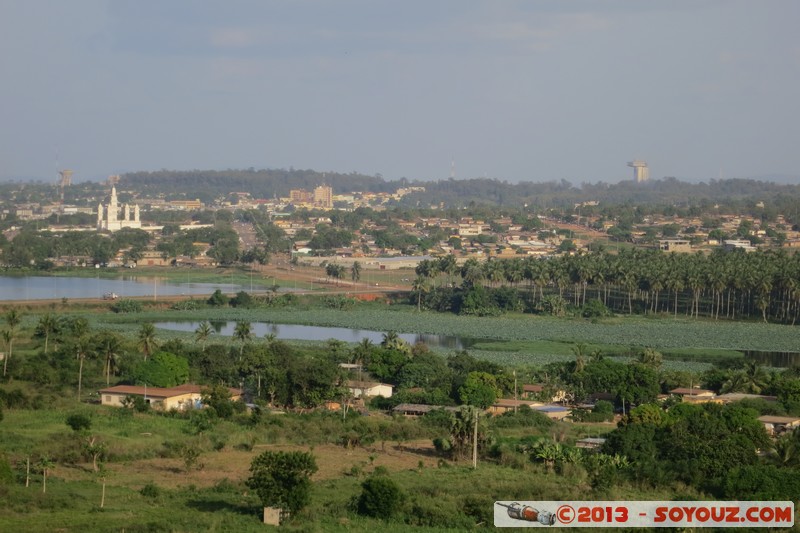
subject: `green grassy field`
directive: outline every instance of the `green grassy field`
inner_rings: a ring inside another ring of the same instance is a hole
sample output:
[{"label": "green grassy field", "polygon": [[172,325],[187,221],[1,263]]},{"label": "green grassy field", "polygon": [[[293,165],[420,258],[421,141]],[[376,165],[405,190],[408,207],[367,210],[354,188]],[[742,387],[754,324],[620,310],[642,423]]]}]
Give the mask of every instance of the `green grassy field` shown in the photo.
[{"label": "green grassy field", "polygon": [[[514,365],[535,365],[574,358],[572,350],[576,343],[587,344],[587,353],[597,349],[612,357],[629,357],[646,346],[662,351],[670,368],[702,370],[712,363],[727,359],[743,358],[742,350],[783,351],[797,351],[797,333],[794,327],[754,322],[731,322],[667,318],[619,317],[598,321],[592,321],[580,318],[561,318],[524,314],[511,314],[500,317],[469,317],[429,312],[418,313],[411,305],[376,303],[361,303],[351,310],[325,309],[302,303],[297,307],[278,309],[236,309],[226,308],[189,311],[154,310],[130,315],[94,314],[91,319],[97,327],[117,329],[131,333],[143,322],[173,321],[232,320],[338,327],[407,333],[434,334],[460,337],[466,341],[470,352],[477,357]],[[162,330],[158,334],[164,338],[181,338],[190,342],[193,334]]]},{"label": "green grassy field", "polygon": [[[582,436],[600,436],[615,425],[558,424],[545,431],[522,428],[502,429],[494,437],[510,453],[482,461],[477,472],[460,463],[440,460],[433,452],[430,431],[411,420],[403,431],[405,442],[376,442],[358,448],[345,448],[338,443],[345,428],[339,415],[274,415],[256,425],[240,421],[218,420],[211,429],[199,431],[190,419],[132,412],[74,401],[74,389],[43,388],[28,383],[14,383],[4,389],[22,387],[41,409],[6,409],[0,427],[0,453],[12,466],[14,482],[0,485],[0,531],[262,531],[259,502],[244,484],[251,459],[264,450],[312,450],[321,468],[314,477],[311,505],[282,529],[292,531],[404,531],[413,525],[421,531],[466,530],[480,523],[491,524],[493,500],[580,499],[702,499],[696,492],[624,485],[592,490],[585,469],[567,466],[557,473],[515,451],[516,442],[536,436],[571,443]],[[93,330],[111,329],[133,339],[142,322],[215,319],[259,321],[459,336],[471,341],[470,354],[506,364],[533,365],[574,358],[572,348],[579,342],[613,357],[628,357],[639,348],[651,346],[666,354],[666,368],[701,369],[714,359],[742,357],[738,349],[796,350],[795,328],[757,323],[733,323],[666,318],[621,317],[595,322],[582,319],[516,315],[493,318],[476,318],[416,311],[410,304],[359,303],[347,311],[323,308],[318,301],[302,299],[296,307],[272,309],[206,308],[190,312],[147,306],[142,313],[112,314],[106,306],[53,306],[55,313],[87,316]],[[399,514],[384,521],[355,514],[352,503],[366,477],[380,466],[400,485],[406,498]],[[108,446],[105,505],[101,509],[102,479],[81,454],[81,438],[65,424],[67,415],[83,412],[92,419],[92,431]],[[34,354],[42,342],[30,338],[41,310],[27,309],[13,354],[21,359]],[[24,460],[47,455],[57,460],[43,494],[41,474],[35,470],[29,488],[24,486]],[[158,330],[159,342],[178,337],[191,344],[194,334]],[[188,468],[181,453],[189,446],[199,451],[198,464]],[[365,424],[399,423],[382,415],[364,417]],[[84,383],[87,393],[99,378],[95,371]],[[141,491],[151,483],[156,489]]]},{"label": "green grassy field", "polygon": [[[467,465],[436,459],[429,440],[412,440],[399,447],[395,442],[350,449],[322,442],[326,436],[319,434],[308,445],[274,444],[274,440],[293,439],[297,427],[324,425],[331,431],[341,422],[338,416],[307,419],[290,414],[280,438],[271,425],[250,429],[234,422],[220,421],[213,431],[227,437],[229,444],[217,450],[207,443],[214,439],[188,434],[186,420],[150,414],[132,414],[96,406],[78,405],[57,409],[6,411],[0,447],[13,466],[15,482],[0,485],[0,531],[161,531],[168,532],[221,531],[263,531],[267,527],[260,523],[260,502],[244,484],[251,459],[265,449],[308,449],[316,456],[320,469],[313,479],[311,502],[291,523],[280,528],[292,531],[404,531],[415,525],[419,531],[467,530],[478,524],[491,524],[494,500],[581,499],[591,492],[585,472],[577,468],[556,473],[521,457],[506,465],[483,460],[476,471]],[[354,512],[352,502],[360,492],[360,484],[379,467],[403,489],[404,501],[397,515],[383,520],[363,517]],[[110,444],[108,460],[102,473],[94,473],[87,461],[69,453],[80,437],[64,424],[67,414],[81,411],[92,418],[92,432]],[[57,460],[48,478],[45,494],[41,475],[36,468],[26,488],[24,459],[46,454]],[[613,428],[612,423],[593,426],[558,424],[552,429],[570,441],[585,435],[599,435]],[[172,452],[176,444],[195,443],[202,439],[199,466],[188,470]],[[550,438],[538,431],[512,429],[503,433],[509,442],[535,434]],[[614,489],[595,496],[613,498],[633,497],[629,489]],[[250,442],[249,450],[236,444],[245,439]],[[666,495],[649,490],[651,497]],[[104,507],[100,507],[105,482]]]}]

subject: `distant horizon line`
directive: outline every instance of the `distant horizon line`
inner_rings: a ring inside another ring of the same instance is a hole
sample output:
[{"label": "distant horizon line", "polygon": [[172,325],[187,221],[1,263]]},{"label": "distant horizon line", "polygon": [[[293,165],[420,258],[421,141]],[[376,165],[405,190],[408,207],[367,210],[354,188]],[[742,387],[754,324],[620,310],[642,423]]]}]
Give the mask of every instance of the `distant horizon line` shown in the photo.
[{"label": "distant horizon line", "polygon": [[[514,185],[522,183],[537,183],[542,184],[566,181],[576,186],[580,186],[584,184],[595,185],[607,184],[612,185],[629,182],[635,183],[632,178],[627,177],[614,181],[600,179],[595,181],[562,178],[540,179],[536,180],[530,179],[513,180],[483,176],[466,177],[418,178],[399,177],[395,178],[387,178],[380,173],[370,174],[353,171],[317,170],[309,168],[303,169],[292,167],[266,167],[258,168],[252,167],[217,169],[173,169],[141,170],[122,172],[118,175],[141,173],[174,172],[178,173],[205,172],[224,172],[228,171],[237,172],[247,171],[258,172],[281,170],[286,171],[308,171],[320,174],[332,173],[345,175],[354,173],[388,182],[394,182],[406,180],[410,183],[431,183],[447,181],[463,181],[486,180],[497,181]],[[751,176],[692,178],[669,176],[648,179],[645,183],[674,179],[680,182],[692,184],[698,184],[723,181],[745,180],[766,182],[781,185],[799,185],[791,181],[800,182],[800,174],[788,174],[776,173]],[[49,179],[40,177],[23,176],[0,178],[0,183],[21,183],[56,184],[56,178]],[[73,178],[73,184],[87,183],[101,183],[114,173],[101,176],[94,176],[77,180]]]}]

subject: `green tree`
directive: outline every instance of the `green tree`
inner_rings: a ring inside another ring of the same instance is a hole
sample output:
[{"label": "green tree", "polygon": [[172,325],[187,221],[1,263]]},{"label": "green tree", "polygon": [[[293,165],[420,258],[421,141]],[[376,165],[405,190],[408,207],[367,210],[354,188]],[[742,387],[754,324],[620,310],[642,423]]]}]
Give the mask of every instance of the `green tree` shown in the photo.
[{"label": "green tree", "polygon": [[144,355],[144,359],[147,360],[150,355],[157,349],[158,345],[156,338],[156,331],[153,323],[148,322],[142,324],[137,334],[138,346],[142,351]]},{"label": "green tree", "polygon": [[227,387],[220,385],[216,385],[202,390],[202,394],[201,398],[203,404],[213,409],[218,417],[228,419],[234,414],[234,405],[231,399],[231,391]]},{"label": "green tree", "polygon": [[427,293],[430,289],[429,282],[429,278],[422,276],[418,276],[413,280],[412,291],[416,294],[417,304],[417,309],[419,313],[421,310],[421,303],[423,294]]},{"label": "green tree", "polygon": [[6,348],[7,352],[4,358],[3,367],[3,376],[5,377],[7,373],[7,365],[9,360],[10,360],[13,347],[13,343],[15,339],[15,332],[10,329],[4,329],[2,332],[2,338]]},{"label": "green tree", "polygon": [[207,302],[210,305],[216,307],[221,307],[227,305],[229,301],[229,299],[220,289],[216,289],[212,295],[209,298]]},{"label": "green tree", "polygon": [[41,457],[38,463],[38,466],[42,473],[43,477],[43,488],[42,492],[46,494],[46,486],[47,478],[50,472],[55,466],[55,462],[45,455]]},{"label": "green tree", "polygon": [[484,372],[470,372],[467,377],[464,383],[459,389],[459,397],[462,403],[467,405],[476,406],[485,409],[492,405],[501,394],[494,375]]},{"label": "green tree", "polygon": [[15,308],[11,308],[5,313],[4,318],[7,328],[3,333],[3,339],[6,345],[8,353],[4,359],[3,372],[3,376],[6,376],[7,372],[7,364],[12,355],[13,345],[17,332],[17,328],[21,322],[22,318],[22,314]]},{"label": "green tree", "polygon": [[81,397],[82,383],[82,373],[84,365],[86,359],[92,357],[94,353],[93,349],[94,347],[90,337],[87,335],[83,335],[75,339],[73,346],[77,358],[79,362],[78,383],[78,400],[80,401]]},{"label": "green tree", "polygon": [[135,368],[133,377],[136,382],[158,387],[172,387],[186,383],[189,377],[189,364],[186,358],[169,352],[159,351],[146,361],[140,362]]},{"label": "green tree", "polygon": [[208,321],[204,321],[199,324],[197,329],[195,331],[195,339],[201,343],[201,351],[205,352],[205,344],[208,339],[213,333],[214,331],[211,325]]},{"label": "green tree", "polygon": [[277,452],[267,451],[257,456],[252,462],[250,468],[250,476],[247,482],[248,487],[256,492],[261,500],[264,507],[275,507],[280,508],[283,514],[290,516],[298,512],[310,502],[310,478],[318,469],[314,455],[308,452]]},{"label": "green tree", "polygon": [[58,319],[51,313],[46,313],[39,318],[36,329],[35,334],[37,337],[44,338],[44,346],[45,354],[48,354],[49,341],[50,337],[56,333],[58,328]]},{"label": "green tree", "polygon": [[103,357],[104,363],[104,371],[106,379],[106,385],[110,385],[110,376],[112,372],[118,365],[119,359],[122,354],[122,348],[123,344],[120,336],[110,331],[102,331],[97,336],[97,351]]},{"label": "green tree", "polygon": [[354,261],[351,267],[351,278],[353,282],[359,282],[362,268],[360,261]]},{"label": "green tree", "polygon": [[100,462],[107,453],[108,447],[106,443],[99,440],[98,436],[87,435],[83,444],[83,451],[86,456],[88,456],[92,463],[92,468],[95,473],[99,472],[101,467]]},{"label": "green tree", "polygon": [[86,415],[78,413],[74,413],[76,414],[69,415],[66,420],[66,424],[75,432],[88,431],[91,427],[92,423],[90,418]]},{"label": "green tree", "polygon": [[252,326],[250,322],[241,320],[236,322],[235,328],[233,334],[234,338],[241,343],[239,353],[241,358],[245,344],[249,342],[253,338]]},{"label": "green tree", "polygon": [[361,486],[362,490],[357,503],[357,507],[359,514],[386,520],[398,513],[404,503],[405,495],[397,484],[388,477],[373,475],[363,482]]}]

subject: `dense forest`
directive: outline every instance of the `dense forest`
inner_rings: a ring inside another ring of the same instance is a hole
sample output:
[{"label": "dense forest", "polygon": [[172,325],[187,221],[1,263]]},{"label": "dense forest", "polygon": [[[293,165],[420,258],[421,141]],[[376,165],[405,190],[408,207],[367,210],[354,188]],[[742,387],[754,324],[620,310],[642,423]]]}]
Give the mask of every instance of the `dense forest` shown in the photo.
[{"label": "dense forest", "polygon": [[282,169],[259,170],[250,169],[221,171],[162,171],[129,173],[122,176],[121,186],[139,191],[146,196],[161,193],[174,197],[198,196],[205,201],[225,195],[233,191],[247,192],[257,198],[287,197],[290,189],[304,188],[309,189],[324,183],[331,185],[335,194],[357,191],[382,192],[393,192],[398,188],[408,186],[425,186],[425,193],[410,193],[402,202],[408,205],[425,207],[442,203],[448,206],[459,207],[472,203],[505,206],[563,207],[586,201],[598,201],[604,204],[658,204],[699,205],[700,201],[712,202],[737,203],[744,206],[749,202],[763,201],[782,206],[784,212],[797,211],[797,203],[800,198],[800,186],[779,184],[747,179],[712,180],[708,182],[690,183],[673,178],[666,178],[637,184],[628,181],[612,184],[600,182],[575,185],[565,180],[560,181],[511,183],[494,179],[401,180],[385,181],[382,177],[308,170]]},{"label": "dense forest", "polygon": [[708,255],[668,254],[655,250],[623,250],[616,254],[600,252],[541,259],[494,259],[481,263],[472,258],[460,267],[451,255],[418,264],[411,301],[419,306],[445,312],[482,316],[525,310],[563,316],[569,308],[578,309],[587,317],[603,316],[612,313],[666,314],[719,319],[757,319],[795,324],[800,314],[800,256],[781,252],[733,253],[718,252]]}]

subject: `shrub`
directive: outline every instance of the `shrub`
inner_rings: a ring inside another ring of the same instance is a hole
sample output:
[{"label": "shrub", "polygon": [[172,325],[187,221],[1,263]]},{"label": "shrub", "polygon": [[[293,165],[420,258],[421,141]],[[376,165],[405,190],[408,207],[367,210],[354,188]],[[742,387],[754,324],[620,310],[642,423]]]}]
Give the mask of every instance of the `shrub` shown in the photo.
[{"label": "shrub", "polygon": [[253,307],[254,303],[255,303],[253,297],[248,293],[244,291],[239,291],[229,302],[231,306],[236,307],[241,307],[246,308]]},{"label": "shrub", "polygon": [[212,306],[219,307],[227,305],[229,301],[229,299],[220,289],[216,289],[215,291],[207,301],[208,304]]},{"label": "shrub", "polygon": [[202,465],[198,463],[200,455],[200,450],[195,446],[191,444],[187,444],[181,448],[181,458],[183,459],[185,468],[187,472],[196,466],[200,469]]},{"label": "shrub", "polygon": [[373,476],[362,483],[362,491],[358,499],[357,507],[360,514],[372,517],[390,518],[399,511],[405,499],[405,496],[399,487],[394,481],[387,477],[381,476]]},{"label": "shrub", "polygon": [[256,457],[252,462],[250,468],[251,475],[247,482],[248,487],[256,492],[265,507],[279,507],[286,513],[293,514],[305,507],[310,501],[310,478],[318,469],[314,455],[307,452],[273,452],[267,451]]},{"label": "shrub", "polygon": [[142,305],[140,301],[129,299],[122,299],[117,301],[111,306],[111,310],[115,313],[138,313],[142,311]]},{"label": "shrub", "polygon": [[545,431],[556,423],[542,413],[529,408],[530,407],[524,405],[519,407],[518,412],[508,412],[491,419],[492,425],[496,428],[504,428],[525,427],[539,429]]},{"label": "shrub", "polygon": [[174,303],[171,307],[172,310],[195,310],[199,309],[203,307],[203,302],[191,298],[190,299],[181,301]]},{"label": "shrub", "polygon": [[161,493],[161,489],[156,485],[152,483],[148,483],[139,491],[141,495],[145,497],[154,499],[159,497]]},{"label": "shrub", "polygon": [[91,427],[91,419],[87,416],[83,414],[72,414],[66,418],[66,423],[72,430],[77,432],[86,430],[87,432]]},{"label": "shrub", "polygon": [[150,404],[141,396],[126,396],[122,402],[123,406],[133,408],[137,412],[141,413],[148,412],[150,408]]},{"label": "shrub", "polygon": [[598,318],[610,316],[613,313],[599,300],[593,299],[588,301],[583,305],[581,313],[584,318]]},{"label": "shrub", "polygon": [[10,464],[5,455],[0,453],[0,485],[4,485],[11,484],[14,480],[14,475]]},{"label": "shrub", "polygon": [[326,307],[339,310],[347,310],[351,309],[354,305],[356,301],[355,299],[342,296],[327,296],[322,298],[321,303]]}]

